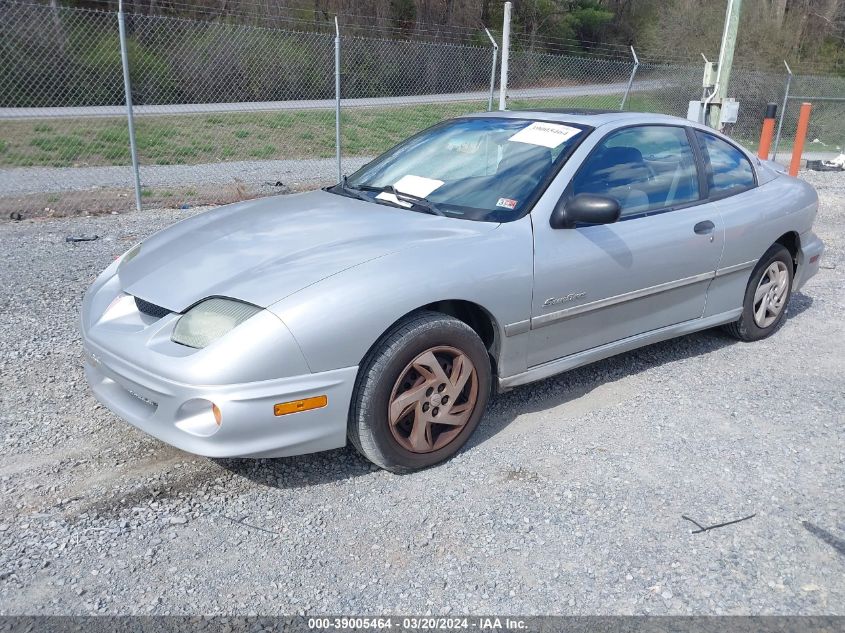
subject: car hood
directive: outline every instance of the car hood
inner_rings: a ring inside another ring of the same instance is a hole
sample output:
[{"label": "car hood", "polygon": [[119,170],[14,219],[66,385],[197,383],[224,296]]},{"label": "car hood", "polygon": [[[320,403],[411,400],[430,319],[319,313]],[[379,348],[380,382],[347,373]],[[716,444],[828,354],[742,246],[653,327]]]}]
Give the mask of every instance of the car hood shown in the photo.
[{"label": "car hood", "polygon": [[266,307],[305,287],[351,267],[396,251],[474,237],[496,228],[497,224],[441,217],[354,199],[321,191],[264,198],[226,206],[187,219],[154,235],[143,243],[140,253],[120,268],[120,286],[126,292],[175,312],[181,312],[204,298],[215,296],[229,297]]}]

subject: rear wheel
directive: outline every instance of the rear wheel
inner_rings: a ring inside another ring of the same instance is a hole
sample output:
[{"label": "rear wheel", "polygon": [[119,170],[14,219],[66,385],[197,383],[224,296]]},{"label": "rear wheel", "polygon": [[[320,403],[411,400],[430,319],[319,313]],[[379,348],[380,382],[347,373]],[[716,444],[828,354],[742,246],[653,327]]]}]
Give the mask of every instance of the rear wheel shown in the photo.
[{"label": "rear wheel", "polygon": [[421,312],[402,322],[386,335],[362,364],[351,407],[348,433],[350,440],[360,453],[379,466],[394,472],[408,472],[424,468],[448,459],[464,445],[479,423],[487,404],[491,386],[491,368],[486,348],[476,333],[465,323],[441,313]]},{"label": "rear wheel", "polygon": [[773,333],[782,323],[786,313],[786,309],[791,293],[793,277],[793,263],[791,255],[785,247],[776,243],[762,257],[753,271],[745,293],[742,315],[738,321],[727,325],[725,329],[733,336],[743,341],[755,341],[766,337]]}]

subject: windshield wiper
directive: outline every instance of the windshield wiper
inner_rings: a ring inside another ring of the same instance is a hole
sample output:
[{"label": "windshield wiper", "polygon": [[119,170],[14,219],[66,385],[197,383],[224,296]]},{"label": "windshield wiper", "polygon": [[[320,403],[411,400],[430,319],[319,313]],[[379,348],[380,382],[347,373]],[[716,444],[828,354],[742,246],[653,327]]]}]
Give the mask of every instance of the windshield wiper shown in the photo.
[{"label": "windshield wiper", "polygon": [[348,185],[348,179],[346,175],[343,175],[341,182],[332,188],[339,188],[342,193],[347,196],[356,198],[363,201],[372,202],[371,198],[367,195],[359,188]]},{"label": "windshield wiper", "polygon": [[390,185],[379,187],[368,185],[358,185],[352,186],[346,185],[346,179],[344,178],[343,186],[355,191],[367,191],[392,194],[396,199],[421,208],[434,215],[445,216],[444,212],[434,203],[423,197],[417,196],[396,190],[394,186]]}]

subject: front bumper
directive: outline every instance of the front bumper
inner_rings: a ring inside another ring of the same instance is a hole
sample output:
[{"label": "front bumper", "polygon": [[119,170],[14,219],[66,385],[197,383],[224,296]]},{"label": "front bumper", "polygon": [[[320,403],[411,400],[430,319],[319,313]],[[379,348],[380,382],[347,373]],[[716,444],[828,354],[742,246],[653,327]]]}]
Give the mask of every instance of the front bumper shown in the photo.
[{"label": "front bumper", "polygon": [[[312,374],[293,336],[279,318],[264,310],[204,349],[193,349],[171,342],[171,335],[179,314],[170,314],[160,318],[139,313],[132,297],[122,294],[117,261],[104,271],[85,295],[81,313],[81,330],[85,356],[85,375],[97,399],[111,411],[144,432],[185,451],[211,457],[281,457],[337,448],[345,445],[348,411],[358,367],[350,367]],[[326,395],[326,407],[275,416],[274,404]],[[211,403],[220,409],[221,423],[216,425]]]},{"label": "front bumper", "polygon": [[[152,374],[130,364],[86,340],[85,375],[97,399],[111,411],[137,428],[182,450],[210,457],[282,457],[338,448],[345,445],[348,409],[358,367],[346,368],[327,372],[242,384],[207,386],[181,384]],[[327,395],[327,405],[322,408],[279,416],[274,415],[274,404],[319,395]],[[222,414],[221,425],[200,425],[190,423],[197,418],[197,405],[206,402],[217,404]]]}]

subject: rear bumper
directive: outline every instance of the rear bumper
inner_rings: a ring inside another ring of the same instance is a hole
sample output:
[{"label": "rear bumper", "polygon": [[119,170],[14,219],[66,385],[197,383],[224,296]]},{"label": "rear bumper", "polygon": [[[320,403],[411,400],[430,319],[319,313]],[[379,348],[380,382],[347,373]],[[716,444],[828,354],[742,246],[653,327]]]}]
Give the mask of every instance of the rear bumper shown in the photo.
[{"label": "rear bumper", "polygon": [[[85,375],[97,399],[111,411],[142,431],[187,452],[210,457],[276,457],[296,455],[337,448],[345,445],[349,405],[358,367],[345,368],[327,372],[242,384],[205,386],[177,383],[130,364],[86,339]],[[327,395],[327,405],[322,408],[279,416],[274,415],[274,404],[319,395]],[[222,415],[220,425],[214,424],[211,403],[218,405]]]},{"label": "rear bumper", "polygon": [[822,255],[824,251],[824,243],[811,231],[800,236],[800,241],[801,245],[798,260],[798,265],[793,286],[793,290],[800,290],[808,280],[818,272]]}]

